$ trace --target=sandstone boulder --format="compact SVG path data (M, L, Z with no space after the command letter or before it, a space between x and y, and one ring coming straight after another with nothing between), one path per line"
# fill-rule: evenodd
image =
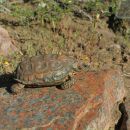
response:
M121 103L126 95L126 92L124 86L123 80L120 71L116 70L106 70L98 72L81 72L75 75L77 81L73 87L69 89L65 90L61 90L54 87L36 88L27 88L21 93L17 95L13 96L6 92L3 93L3 89L0 89L0 129L13 130L15 129L28 128L28 130L34 130L32 129L39 130L107 130L111 127L115 128L114 127L121 115L118 109L119 104Z

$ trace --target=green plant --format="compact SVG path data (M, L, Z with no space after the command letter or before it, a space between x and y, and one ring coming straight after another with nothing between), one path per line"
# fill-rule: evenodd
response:
M94 1L86 2L84 5L84 9L88 12L93 12L93 11L97 13L101 13L101 12L105 14L105 16L108 16L112 14L110 13L115 13L117 9L119 1L120 0L111 0L110 2L106 2L102 0L96 0ZM111 12L110 10L111 7Z
M29 24L30 21L32 21L30 20L34 18L34 11L31 9L26 7L22 7L19 5L12 5L11 8L12 12L11 13L12 16L17 18L19 21L20 22L23 24Z
M15 70L18 64L21 61L23 54L21 54L19 52L16 52L14 53L10 56L9 60L10 60L10 65L11 65L12 70ZM10 59L11 59L11 60Z
M34 47L33 43L29 42L25 44L22 48L23 51L25 55L32 56L36 55L36 49Z
M49 22L53 22L53 26L54 24L54 23L60 20L64 14L71 12L70 9L71 8L62 8L62 6L53 0L54 1L49 1L45 0L44 2L44 6L38 6L36 10L35 11L36 16L38 20L42 21L42 23L45 21L51 23Z
M6 2L6 0L0 0L0 3L2 3Z
M0 58L0 73L13 72L16 68L18 64L21 60L22 56L19 52L15 52L13 53L9 56L6 57L1 55Z
M3 73L4 71L3 63L4 59L4 56L0 56L0 73Z

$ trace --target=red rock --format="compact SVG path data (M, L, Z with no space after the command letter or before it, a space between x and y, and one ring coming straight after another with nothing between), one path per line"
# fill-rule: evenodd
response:
M6 56L16 51L17 50L18 50L12 43L11 39L7 31L8 30L3 29L5 28L0 27L0 55L2 55Z
M120 114L118 110L118 106L123 100L126 94L122 77L120 71L116 70L106 70L97 73L95 72L81 72L75 75L77 81L73 88L65 90L60 90L54 87L41 88L31 89L33 88L28 88L20 94L14 96L7 93L2 93L3 91L1 89L0 96L0 129L12 130L18 128L29 128L39 130L37 129L46 130L85 130L83 129L90 130L107 130L111 127L115 126L115 125L120 117Z

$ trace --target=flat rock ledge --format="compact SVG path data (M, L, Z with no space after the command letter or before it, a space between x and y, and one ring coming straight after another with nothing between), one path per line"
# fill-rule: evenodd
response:
M27 88L21 93L17 95L12 95L8 93L2 88L0 90L0 130L13 130L17 129L17 130L21 129L26 130L107 130L111 127L115 128L114 127L121 115L118 109L119 104L121 103L126 96L126 92L124 86L123 80L120 70L105 70L98 72L81 72L74 75L77 81L73 87L69 89L65 90L61 90L54 87L37 88L31 89L33 88Z

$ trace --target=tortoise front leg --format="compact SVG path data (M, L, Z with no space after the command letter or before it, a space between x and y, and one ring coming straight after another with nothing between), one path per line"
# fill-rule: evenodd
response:
M61 84L60 88L64 90L70 88L74 85L75 81L75 79L74 78L69 76L67 80L62 84Z
M13 94L15 94L20 93L25 86L25 85L19 83L15 83L17 84L13 84L11 87L11 90Z

